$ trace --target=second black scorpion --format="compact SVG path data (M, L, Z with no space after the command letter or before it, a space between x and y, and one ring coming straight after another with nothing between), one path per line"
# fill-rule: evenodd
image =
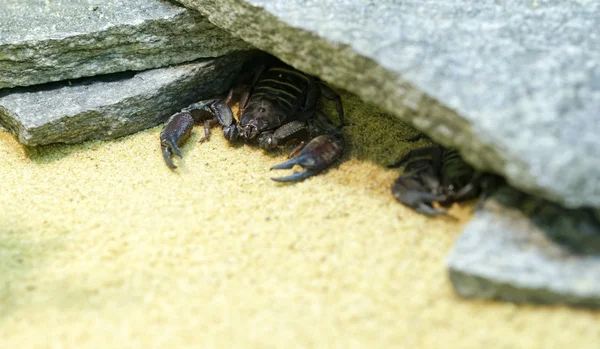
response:
M502 183L502 179L498 176L476 170L464 161L456 149L436 145L410 151L398 161L387 167L392 168L404 166L404 172L392 185L392 193L399 202L423 214L433 216L447 213L447 208L454 203L479 197L479 201L475 207L477 209L482 205L484 200ZM435 208L434 203L440 204L441 208Z

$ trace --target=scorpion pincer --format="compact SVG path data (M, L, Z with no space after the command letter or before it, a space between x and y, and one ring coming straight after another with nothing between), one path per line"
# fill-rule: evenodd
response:
M344 125L344 114L341 98L332 89L316 78L305 74L272 57L263 57L258 65L254 60L248 63L253 67L239 77L239 83L235 85L224 99L209 99L192 104L169 118L160 135L162 153L167 166L174 170L176 167L172 160L172 154L183 157L179 147L188 138L195 123L204 123L204 141L208 139L211 126L217 124L222 126L224 137L230 142L239 141L256 144L267 151L293 140L304 140L290 153L289 160L270 169L290 169L295 165L301 166L304 170L285 177L271 179L281 182L301 181L328 168L343 155L345 144L341 129ZM334 101L340 126L333 126L326 114L317 108L321 96ZM239 100L238 123L228 105Z
M480 197L475 209L480 207L483 202L500 183L500 177L477 171L464 161L460 156L458 150L441 146L431 146L410 151L396 163L388 166L390 168L404 166L404 173L392 184L392 193L398 201L420 213L433 216L447 213L447 207L454 203ZM432 205L436 202L444 208L436 208Z

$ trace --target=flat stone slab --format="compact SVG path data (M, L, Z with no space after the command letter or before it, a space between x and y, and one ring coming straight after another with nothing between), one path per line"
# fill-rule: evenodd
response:
M472 2L425 0L354 0L332 1L290 0L177 0L182 4L200 11L212 22L264 50L272 53L299 69L318 76L330 83L342 87L412 123L440 143L459 148L467 161L479 168L503 174L513 186L571 207L588 206L600 207L600 109L600 2L592 0L549 2L499 2L491 0Z
M598 308L600 304L600 224L589 209L567 210L547 201L534 198L505 187L492 200L488 200L483 210L476 213L475 217L467 226L453 248L448 258L450 278L457 293L466 298L496 299L519 303L530 302L551 304L555 303Z
M17 135L22 144L33 146L55 143L77 143L92 139L109 139L127 135L154 126L164 121L175 112L194 102L223 93L228 89L247 55L242 53L236 53L227 56L171 67L126 74L113 74L107 76L81 79L71 83L67 82L53 83L34 87L5 90L0 95L0 122Z
M49 1L35 0L3 0L0 15L0 88L31 85L130 70L138 71L191 61L201 58L217 57L236 50L247 49L249 45L211 24L197 13L169 2L157 0L120 0L114 1L92 0L53 0Z

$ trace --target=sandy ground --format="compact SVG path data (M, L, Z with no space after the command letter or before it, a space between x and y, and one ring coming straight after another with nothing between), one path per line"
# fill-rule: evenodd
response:
M405 140L416 132L399 126L397 121L362 103L345 98L348 119L353 125L346 128L349 146L345 161L324 174L290 186L272 182L269 167L285 160L286 148L271 155L250 146L230 146L216 130L208 143L199 144L199 127L184 148L185 160L175 173L163 165L158 142L160 126L116 141L95 141L73 146L59 145L25 150L10 133L0 132L0 183L0 348L14 348L346 348L600 348L600 313L563 307L529 306L463 300L456 297L447 278L444 259L469 216L470 207L456 207L452 212L461 219L425 218L396 203L388 190L398 171L383 168L407 152Z

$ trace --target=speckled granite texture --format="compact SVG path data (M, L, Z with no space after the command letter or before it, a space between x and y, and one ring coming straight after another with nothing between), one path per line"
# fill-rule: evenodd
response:
M209 23L197 13L169 2L158 0L115 0L111 1L95 0L2 0L0 15L0 88L30 85L124 71L136 71L182 63L201 58L217 57L237 50L248 49L249 45Z
M600 226L589 210L567 210L544 200L536 200L509 188L502 188L486 204L467 225L452 250L448 259L450 277L458 294L471 298L496 299L520 303L529 302L548 304L567 304L600 309Z

